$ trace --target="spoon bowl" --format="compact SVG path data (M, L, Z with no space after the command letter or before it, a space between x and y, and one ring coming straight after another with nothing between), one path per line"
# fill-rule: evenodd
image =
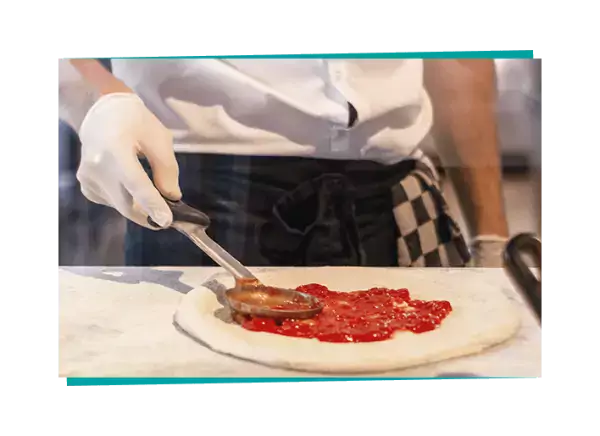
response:
M232 312L250 316L271 318L278 319L304 319L313 317L323 310L323 304L314 296L291 289L287 289L267 286L256 282L250 285L237 286L224 292L226 299Z

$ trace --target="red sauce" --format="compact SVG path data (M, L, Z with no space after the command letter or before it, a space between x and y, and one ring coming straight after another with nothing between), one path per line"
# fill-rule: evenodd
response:
M324 342L372 342L387 340L397 331L403 330L418 333L434 330L453 309L448 301L432 301L412 300L407 289L374 288L367 290L352 292L336 292L316 283L297 287L297 291L318 297L324 305L323 311L311 319L301 320L287 319L279 322L269 318L246 318L242 320L242 327L248 330L266 332L294 337L315 338Z

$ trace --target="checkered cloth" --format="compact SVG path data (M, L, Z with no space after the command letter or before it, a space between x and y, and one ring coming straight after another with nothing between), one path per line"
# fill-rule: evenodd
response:
M463 267L470 261L470 255L467 245L458 225L451 216L448 206L444 198L436 175L424 164L418 162L414 170L392 188L394 207L393 211L399 231L399 236L397 240L399 266L418 267Z
M341 161L287 157L261 157L187 154L177 156L180 168L180 183L185 202L205 212L212 219L208 234L244 264L251 266L464 266L469 257L466 245L456 224L451 217L431 168L420 161L409 160L390 166L364 161ZM126 264L133 266L187 266L214 265L213 261L182 235L173 230L152 231L128 222L126 241ZM150 166L144 163L147 171L151 175Z

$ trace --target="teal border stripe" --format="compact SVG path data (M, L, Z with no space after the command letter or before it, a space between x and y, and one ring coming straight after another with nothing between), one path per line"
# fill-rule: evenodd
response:
M377 53L339 53L327 54L323 53L307 54L285 54L263 55L247 55L189 56L139 57L114 57L110 59L154 59L177 58L216 58L220 59L251 58L340 58L344 59L377 58L424 59L529 59L533 59L533 50L495 50L491 51L453 51L431 52L399 52Z
M271 378L172 378L67 378L67 386L89 386L112 385L147 385L170 384L211 384L234 383L276 383L299 382L319 382L342 381L379 381L402 380L428 380L473 378L474 379L502 379L521 378L519 377L460 377L432 377L398 378L370 378L352 377L348 378L328 377L303 377L281 378L277 377Z

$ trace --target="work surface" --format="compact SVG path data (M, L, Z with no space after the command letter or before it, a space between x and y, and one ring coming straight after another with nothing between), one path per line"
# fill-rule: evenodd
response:
M221 269L210 267L184 268L80 268L59 268L60 308L59 376L65 377L317 377L326 375L271 368L214 352L185 335L173 325L173 316L183 295L192 289L200 286ZM479 280L501 288L519 305L522 318L521 330L510 340L479 354L391 372L360 375L375 377L440 377L454 375L469 375L487 377L541 377L541 330L533 314L501 269L459 269L451 273L464 275L464 280ZM422 269L421 273L429 279L434 275L441 277L449 272L442 269ZM270 268L278 271L284 268ZM257 274L262 269L254 269Z

